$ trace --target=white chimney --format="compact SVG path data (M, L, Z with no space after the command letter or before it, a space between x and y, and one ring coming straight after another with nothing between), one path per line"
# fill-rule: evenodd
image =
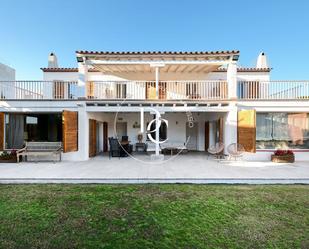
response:
M264 52L261 52L258 57L257 59L256 68L268 68L268 65L267 58Z
M48 68L58 68L58 63L56 55L54 53L50 53L50 54L48 58Z

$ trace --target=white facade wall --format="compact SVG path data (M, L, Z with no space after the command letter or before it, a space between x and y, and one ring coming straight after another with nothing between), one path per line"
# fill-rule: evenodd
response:
M0 81L15 81L15 73L16 75L15 69L12 68L4 64L0 63Z
M114 136L114 114L100 111L99 107L93 107L91 113L87 109L84 102L56 101L46 101L42 102L34 101L17 101L13 102L3 101L0 104L0 111L9 112L60 112L64 110L78 111L79 115L79 151L63 154L63 160L70 160L79 161L88 159L89 143L89 119L96 119L99 125L99 151L103 150L103 144L102 123L107 121L109 136ZM204 131L206 121L210 121L210 145L213 145L215 141L214 133L215 127L215 122L220 117L224 117L225 126L224 131L224 141L226 145L237 141L237 110L246 109L254 109L258 112L309 112L309 103L304 101L299 102L283 101L269 101L265 102L257 101L253 102L243 101L238 101L235 107L230 108L228 112L193 112L194 121L198 128L198 150L204 151L205 137ZM187 116L185 112L181 113L174 113L170 110L161 115L169 121L168 136L171 142L186 142L186 128ZM160 73L160 80L211 80L218 81L227 80L227 72L216 72L205 74L199 74L163 73ZM133 80L154 81L154 73L137 74L107 75L97 72L88 72L88 81L104 81ZM127 132L131 143L135 144L137 141L137 135L140 128L133 128L133 124L140 121L139 114L126 112L118 115L119 122L127 122ZM58 80L67 81L78 81L78 72L43 72L43 80L48 81ZM269 81L270 77L268 72L237 72L237 80L264 81ZM258 151L255 154L251 153L246 153L246 159L251 160L270 160L271 151ZM309 160L309 152L296 152L296 160ZM148 112L145 116L144 127L153 118ZM128 86L127 93L132 94L135 86ZM52 93L52 87L47 91ZM93 111L93 108L97 108L99 111ZM140 91L145 93L144 88ZM144 140L147 138L144 133ZM0 77L2 71L0 67ZM13 80L15 80L15 70Z
M16 74L15 69L12 68L4 64L0 63L0 81L9 81L7 82L2 82L0 92L1 98L12 99L14 98L15 94L15 83L11 81L15 81Z

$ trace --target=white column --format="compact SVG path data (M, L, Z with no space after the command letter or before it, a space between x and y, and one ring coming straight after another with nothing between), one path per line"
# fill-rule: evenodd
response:
M227 155L227 147L232 143L237 143L237 107L235 104L235 103L230 104L232 105L230 111L228 112L227 113L224 119L224 141L223 141L225 145L225 152Z
M84 161L89 159L89 122L88 115L86 111L86 107L84 103L80 103L78 107L78 147L79 157L81 161Z
M229 99L237 99L237 63L236 61L232 61L228 64L227 73L227 77L228 91L228 95Z
M160 129L156 130L156 143L155 152L156 156L159 156L159 148L160 150L159 143L159 130ZM158 127L159 123L159 117L157 113L156 115L156 128Z
M88 65L84 64L86 63L80 62L82 63L78 63L78 87L79 91L78 94L80 97L86 97L86 84L88 80Z
M159 67L155 67L156 86L156 99L159 99ZM159 156L159 129L157 129L156 132L156 148L155 152L156 156ZM156 113L156 128L158 127L159 123L159 117Z

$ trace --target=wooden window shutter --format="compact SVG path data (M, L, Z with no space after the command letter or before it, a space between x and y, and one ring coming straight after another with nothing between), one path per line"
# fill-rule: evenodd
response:
M94 82L88 82L86 83L87 89L87 98L92 99L94 99L94 86L95 88Z
M156 99L156 92L155 83L151 82L146 82L146 99Z
M89 120L89 157L93 157L96 156L96 120L90 119Z
M167 87L167 83L165 82L159 82L159 99L166 99Z
M238 118L237 135L238 143L243 145L245 149L245 151L255 153L256 151L256 111L254 110L243 110L238 112Z
M4 149L4 136L5 120L5 113L0 113L0 151L3 151Z
M78 149L78 112L68 111L63 111L62 116L62 128L63 138L62 136L63 144L63 151L64 153L68 152L77 151Z

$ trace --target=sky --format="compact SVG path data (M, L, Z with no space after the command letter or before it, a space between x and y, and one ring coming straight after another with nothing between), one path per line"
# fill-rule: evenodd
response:
M9 0L0 0L0 62L8 65L16 69L16 80L38 80L42 79L41 67L46 67L49 52L55 52L58 58L59 66L64 67L77 67L75 50L116 51L202 51L225 50L240 50L239 66L248 67L254 67L259 53L264 51L273 70L271 74L272 79L281 80L300 80L309 79L309 1L305 0L218 0L151 0L60 0L29 0L25 1Z

